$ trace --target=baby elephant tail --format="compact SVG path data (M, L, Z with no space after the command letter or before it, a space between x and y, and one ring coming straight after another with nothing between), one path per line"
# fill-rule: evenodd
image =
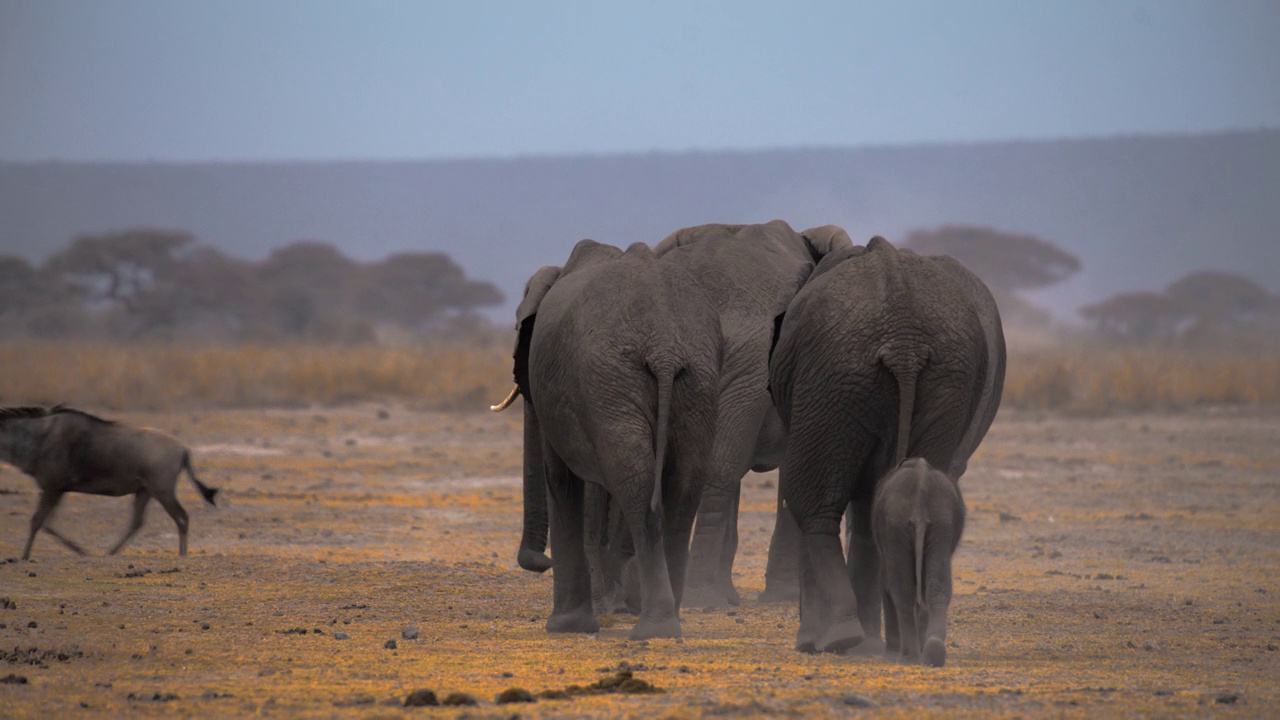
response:
M186 472L205 501L212 505L216 506L215 497L219 489L206 485L199 480L194 471L191 464L189 451L184 451L182 458L182 468Z

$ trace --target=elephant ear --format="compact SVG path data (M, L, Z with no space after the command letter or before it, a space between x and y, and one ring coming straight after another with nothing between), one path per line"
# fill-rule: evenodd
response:
M515 382L525 400L531 402L529 391L529 358L530 344L538 308L544 296L561 275L561 268L556 266L544 266L537 271L526 284L524 296L516 311L516 323L517 337L513 355L514 362L513 371Z
M814 262L818 263L826 256L836 251L853 247L854 243L846 231L838 225L825 225L805 230L801 234L807 248Z

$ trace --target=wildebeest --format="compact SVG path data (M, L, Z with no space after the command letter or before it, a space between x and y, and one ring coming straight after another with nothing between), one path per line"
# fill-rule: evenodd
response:
M42 528L78 554L85 554L79 546L45 524L64 493L73 492L111 496L134 494L132 518L127 532L109 553L117 553L143 524L146 505L154 497L177 523L180 555L187 553L188 515L176 497L175 486L180 471L185 470L204 499L213 506L217 490L202 483L192 470L189 450L176 439L157 430L106 420L82 411L60 405L53 407L0 407L0 461L8 462L33 478L41 490L22 557L28 560L36 534Z

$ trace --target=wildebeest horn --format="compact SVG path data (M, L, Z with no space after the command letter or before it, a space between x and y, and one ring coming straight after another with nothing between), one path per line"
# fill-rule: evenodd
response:
M514 384L512 389L508 396L500 403L495 405L491 405L489 409L494 412L500 412L512 405L519 393L519 386Z

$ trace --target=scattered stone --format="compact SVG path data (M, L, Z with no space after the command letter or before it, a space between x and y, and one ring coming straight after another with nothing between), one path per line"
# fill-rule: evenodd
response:
M1004 511L1000 511L998 515L999 520L1001 523L1022 521L1020 517Z
M8 597L0 598L0 609L10 609L17 610L17 604Z
M38 624L37 622L33 620L28 622L26 627L29 628L33 629L38 628Z
M531 703L536 702L535 696L527 690L513 687L502 692L495 697L495 703L499 705L513 703Z
M12 673L0 679L0 684L9 684L22 685L29 684L29 681L27 677L18 675Z
M1113 580L1117 578L1113 575L1108 573L1100 573L1102 572L1096 574L1094 579L1099 580Z
M438 706L439 702L434 691L427 689L422 689L411 692L405 699L403 703L404 707Z
M1240 695L1236 693L1231 693L1226 692L1220 693L1214 696L1214 703L1219 704L1235 704L1240 699Z
M350 636L347 632L338 631L333 634L333 638L336 640L346 640L350 639Z
M201 624L201 629L206 631L210 629L210 624L206 622Z
M385 420L389 419L390 415L388 411L384 409L378 409L376 412L376 416L378 420Z
M861 708L872 708L876 707L876 703L870 698L864 695L854 693L850 693L843 696L842 701L845 705Z
M277 634L290 635L296 634L297 635L305 635L309 633L305 628L299 627L295 627L289 629L276 631Z
M393 639L388 639L384 644L384 649L388 649L393 650L397 649L397 642Z
M475 697L469 694L461 692L452 692L441 701L441 704L445 706L475 706L479 704Z
M230 693L218 693L220 692L209 690L211 691L205 691L201 696L202 699L208 700L233 698L235 696Z
M552 689L547 689L539 692L537 696L543 699L570 699L571 695L566 690Z
M402 638L406 640L413 640L419 638L419 633L415 626L408 626L402 629L401 634Z
M342 606L338 609L343 610L368 609L368 605L360 603L355 603Z
M157 692L148 697L145 693L139 694L129 693L126 699L132 701L168 702L180 699L180 696L173 693L163 693Z

